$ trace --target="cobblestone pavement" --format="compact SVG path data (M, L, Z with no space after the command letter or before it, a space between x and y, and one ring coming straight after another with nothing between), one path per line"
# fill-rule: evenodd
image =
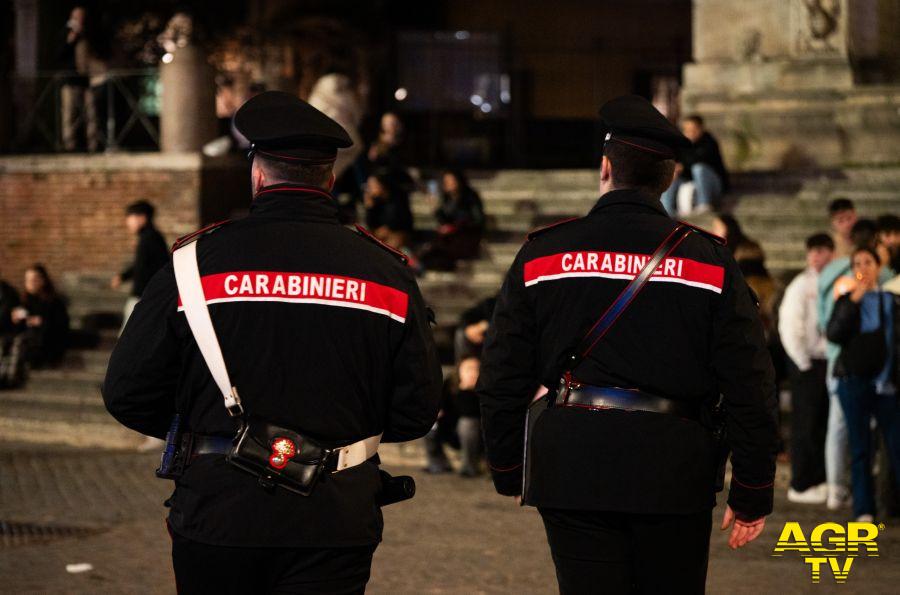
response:
M174 593L162 505L172 485L152 477L157 455L110 451L92 452L71 448L49 452L38 447L0 444L0 519L7 534L19 523L29 523L47 528L40 536L21 530L17 536L0 538L0 593ZM554 573L540 520L534 509L522 509L494 493L487 478L468 480L450 476L426 476L409 467L393 467L396 472L414 472L420 485L415 500L385 509L386 536L376 555L369 593L555 593ZM900 578L900 528L893 519L879 537L880 558L856 558L847 585L836 586L827 570L820 585L811 585L809 567L797 556L771 557L772 548L785 521L799 521L806 531L823 521L846 522L847 512L832 514L814 507L800 507L783 501L784 469L780 470L778 507L761 539L738 553L727 550L724 533L714 531L708 587L709 593L863 593L867 594L896 593ZM66 564L90 562L94 570L80 574L68 574ZM80 536L52 537L53 528L79 529Z

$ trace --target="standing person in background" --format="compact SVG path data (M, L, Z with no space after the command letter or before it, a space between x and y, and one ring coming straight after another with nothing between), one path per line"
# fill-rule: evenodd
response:
M794 278L786 289L779 311L779 333L790 362L792 421L791 444L791 483L788 493L788 500L799 503L825 503L827 496L825 465L825 442L828 417L829 398L826 382L827 365L825 357L825 337L820 328L817 313L817 284L819 273L833 257L834 243L828 234L820 233L806 239L806 269Z
M153 205L144 200L139 200L126 207L125 225L129 232L137 236L134 261L120 273L111 279L111 288L118 289L124 281L132 281L131 291L124 307L122 329L120 333L124 331L131 316L145 289L154 275L169 262L170 258L168 247L162 235L156 228L153 221L155 212ZM145 440L137 447L140 452L159 450L163 445L163 440L147 435Z
M123 313L123 329L147 285L154 274L169 261L169 250L164 238L154 225L155 207L145 200L138 200L127 207L125 213L125 224L128 231L137 237L134 261L120 273L111 279L111 288L118 289L124 281L132 281L132 288Z
M683 118L681 129L683 133L691 142L691 146L679 151L676 166L676 176L672 184L661 196L662 202L668 213L674 216L677 210L676 201L679 190L684 182L693 181L695 188L695 200L694 215L708 212L720 203L722 197L729 189L730 185L728 173L723 161L717 140L705 129L702 117L695 114ZM684 216L692 213L677 213Z
M852 257L852 269L856 283L853 289L838 299L827 327L827 338L840 346L840 353L834 366L834 374L837 379L837 391L847 423L851 453L852 472L853 513L858 522L873 522L876 512L872 471L872 452L871 419L876 418L879 430L883 435L895 481L900 477L900 405L896 397L895 360L896 340L895 335L896 309L893 295L879 289L879 271L881 263L878 253L870 247L863 246L856 249Z
M20 332L24 334L26 358L30 367L36 369L48 366L55 366L59 364L67 347L69 328L69 318L64 299L58 293L45 267L40 264L35 264L25 271L23 300L20 307L13 310L12 317Z
M96 152L100 147L100 120L97 110L98 104L102 99L108 68L99 51L100 36L94 34L93 25L84 6L75 6L72 10L66 26L66 39L59 59L61 68L68 72L60 91L63 148L67 151L74 151L77 147L77 133L80 123L84 126L88 152Z
M831 201L828 208L833 239L835 244L835 254L836 258L845 257L849 257L855 246L852 237L852 230L858 219L854 203L850 199L844 198L838 198ZM827 322L827 318L823 323Z
M886 258L885 265L889 267L894 274L900 274L900 217L893 214L886 214L878 217L876 221L879 237L879 243L884 249Z

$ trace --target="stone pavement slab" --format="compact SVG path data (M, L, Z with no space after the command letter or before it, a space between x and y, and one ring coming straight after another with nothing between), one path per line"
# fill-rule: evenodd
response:
M38 540L20 537L17 541L0 540L0 593L175 593L162 502L171 490L171 484L152 477L158 456L117 451L90 452L72 448L49 453L31 446L0 445L0 521L90 529L84 536ZM497 496L486 478L464 479L452 475L428 476L409 466L393 466L394 472L415 474L420 488L413 501L385 508L385 540L376 553L369 593L377 594L412 593L556 593L553 568L539 516L534 509L517 507L510 499ZM774 557L770 555L785 521L799 521L806 531L823 521L847 522L848 511L833 514L819 508L794 505L783 500L785 470L780 468L777 509L760 540L735 553L725 547L726 535L714 529L708 585L708 593L791 594L795 593L894 594L900 581L900 526L893 519L879 537L880 558L856 558L847 584L838 586L826 571L821 584L812 585L808 566L797 556ZM81 574L67 574L66 564L91 563L94 570ZM660 544L661 556L673 544ZM721 508L715 511L716 523L721 519Z

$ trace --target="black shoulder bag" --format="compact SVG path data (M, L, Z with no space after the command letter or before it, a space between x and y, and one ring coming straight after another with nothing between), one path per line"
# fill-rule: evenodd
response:
M533 401L529 406L526 417L523 469L523 479L522 504L530 504L530 490L532 479L532 464L533 458L530 453L534 428L541 414L554 405L557 396L571 381L571 373L590 353L596 345L608 332L638 294L646 285L663 260L671 255L678 246L695 230L689 225L679 224L665 239L654 252L637 275L631 280L584 337L576 350L566 361L566 369L562 374L556 389Z

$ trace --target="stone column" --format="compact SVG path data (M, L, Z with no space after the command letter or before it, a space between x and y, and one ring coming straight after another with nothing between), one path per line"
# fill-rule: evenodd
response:
M173 51L171 62L160 64L160 79L162 90L160 121L161 134L160 149L165 152L199 151L205 143L214 139L217 133L214 74L206 59L206 53L193 44Z

